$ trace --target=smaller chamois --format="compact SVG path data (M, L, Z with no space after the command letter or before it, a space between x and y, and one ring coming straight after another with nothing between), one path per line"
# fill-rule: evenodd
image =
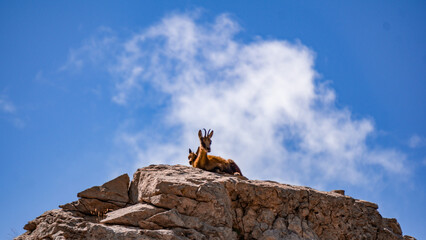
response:
M221 157L217 156L208 155L207 153L211 151L210 144L211 146L211 138L213 135L213 131L210 132L210 129L207 133L204 128L204 137L202 134L201 130L199 130L198 134L200 141L200 146L195 154L190 148L189 153L188 160L189 158L189 164L195 167L203 169L208 171L223 172L236 175L242 175L241 170L233 160L229 159L227 160Z

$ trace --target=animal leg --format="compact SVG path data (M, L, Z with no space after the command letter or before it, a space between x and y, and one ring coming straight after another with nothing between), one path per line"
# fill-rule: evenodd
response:
M239 175L243 176L243 175L240 169L236 163L231 159L228 159L228 160L232 173L230 174Z

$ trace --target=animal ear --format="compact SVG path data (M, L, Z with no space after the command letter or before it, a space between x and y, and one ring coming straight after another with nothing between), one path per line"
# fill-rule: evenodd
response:
M210 138L213 136L213 132L215 131L212 130L209 135L209 139Z
M189 147L189 153L192 153L192 151Z
M201 140L202 136L202 131L200 130L199 129L198 134L198 135Z

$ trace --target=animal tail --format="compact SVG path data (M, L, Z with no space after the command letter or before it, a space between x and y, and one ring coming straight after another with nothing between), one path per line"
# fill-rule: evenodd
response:
M234 175L237 173L239 173L239 175L243 176L243 175L239 167L238 166L233 160L229 159L230 166Z

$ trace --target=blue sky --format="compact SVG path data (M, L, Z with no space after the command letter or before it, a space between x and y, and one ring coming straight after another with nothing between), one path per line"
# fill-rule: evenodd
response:
M234 159L250 179L268 179L314 187L321 190L345 189L349 196L378 203L382 216L398 218L404 234L426 239L425 220L426 184L426 78L426 4L421 1L324 1L270 1L261 3L256 1L161 1L144 2L136 1L71 1L20 2L0 1L0 113L1 205L6 206L0 226L0 238L9 238L23 232L22 227L26 222L59 205L76 200L77 192L102 183L124 172L131 174L138 168L154 163L185 164L188 147L195 149L198 144L196 132L200 128L214 128L212 153Z

